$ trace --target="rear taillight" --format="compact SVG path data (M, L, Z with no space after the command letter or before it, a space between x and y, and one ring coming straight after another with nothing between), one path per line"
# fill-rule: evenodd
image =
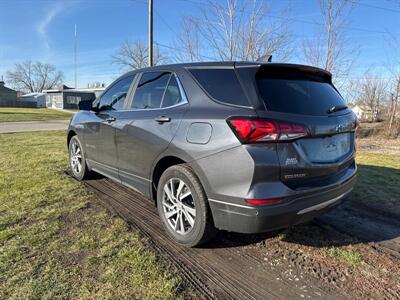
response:
M272 198L268 199L247 199L245 200L247 204L255 206L259 206L277 204L282 202L286 199L282 198Z
M263 142L284 141L296 139L303 137L308 135L307 129L303 125L291 123L284 122L275 120L269 120L246 118L232 118L228 120L228 122L233 130L241 141L245 143L258 142Z

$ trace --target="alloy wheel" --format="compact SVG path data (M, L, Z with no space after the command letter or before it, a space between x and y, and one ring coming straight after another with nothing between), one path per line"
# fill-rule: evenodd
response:
M70 161L71 167L74 173L78 175L79 174L81 173L82 167L82 154L81 149L79 143L75 140L73 140L72 144L71 142L70 155Z
M179 234L184 235L188 233L193 229L195 222L196 214L196 210L192 194L187 184L182 180L178 178L172 178L165 183L163 190L163 195L162 202L164 215L166 219L168 224L175 232Z

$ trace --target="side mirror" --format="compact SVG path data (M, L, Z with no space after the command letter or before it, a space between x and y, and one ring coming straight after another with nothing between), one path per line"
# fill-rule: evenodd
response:
M92 101L90 100L82 100L84 101L80 101L78 105L79 110L88 111L93 110L92 103Z

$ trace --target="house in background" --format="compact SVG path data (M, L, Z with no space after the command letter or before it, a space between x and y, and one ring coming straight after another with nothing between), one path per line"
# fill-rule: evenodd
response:
M17 99L17 91L14 90L9 88L5 87L5 82L1 80L0 83L0 102L3 104L10 102L10 103L16 101Z
M77 89L71 88L65 85L63 85L55 89L45 90L42 92L46 94L46 107L62 109L78 109L78 105L80 101L84 101L88 100L93 101L105 90L104 86L91 88L87 88Z
M360 104L357 104L350 108L352 109L352 110L360 121L370 121L374 119L374 113L368 106Z
M23 101L28 101L36 104L36 107L40 108L45 107L46 107L46 94L44 93L31 93L23 95L22 95L18 98Z

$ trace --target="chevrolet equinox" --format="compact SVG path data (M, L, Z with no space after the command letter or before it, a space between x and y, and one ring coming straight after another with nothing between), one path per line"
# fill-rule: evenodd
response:
M82 101L79 105L81 111L75 114L71 121L67 135L71 172L80 181L94 171L131 188L154 200L166 231L173 240L185 246L196 246L212 238L218 229L244 233L258 233L287 227L308 221L342 202L354 187L356 174L355 155L355 140L356 118L332 83L332 74L314 67L289 64L241 62L215 62L158 66L132 71L115 80L94 102Z

